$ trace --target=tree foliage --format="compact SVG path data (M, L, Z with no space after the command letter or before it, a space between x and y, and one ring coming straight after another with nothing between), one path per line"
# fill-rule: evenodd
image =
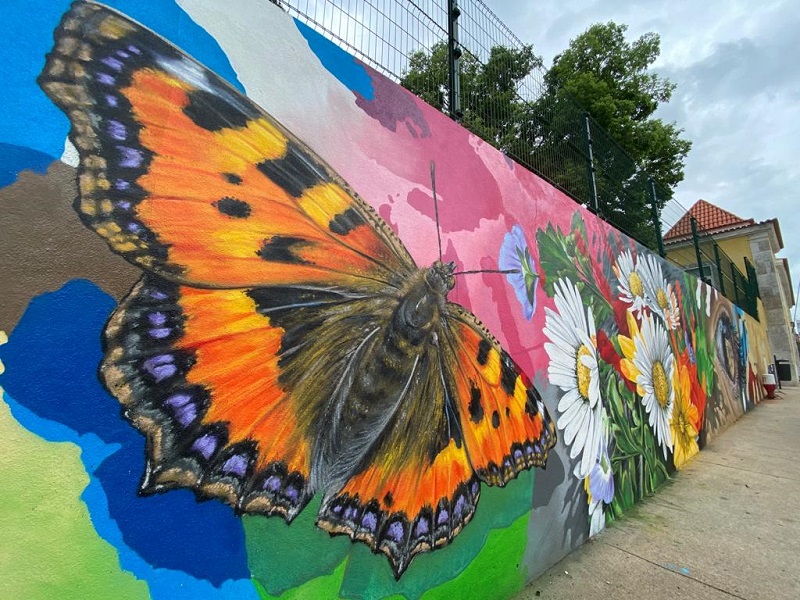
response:
M650 32L629 43L625 38L626 26L611 22L594 25L570 42L569 47L557 57L538 85L534 82L542 64L529 45L519 49L495 46L484 64L467 52L461 59L461 98L464 126L585 203L593 206L593 186L597 192L598 211L609 221L654 248L656 239L652 216L650 176L661 185L656 207L661 211L675 185L683 179L684 161L692 143L680 137L682 130L653 116L659 105L670 100L675 85L649 69L660 54L660 36ZM410 67L400 83L442 111L449 111L447 45L440 42L429 53L419 52L411 56ZM591 133L594 170L594 187L589 176L587 125ZM530 88L532 83L538 88L521 97L522 87Z
M520 121L520 111L523 104L517 92L519 84L535 68L541 67L541 59L533 54L531 45L518 49L494 46L485 64L468 52L464 53L460 61L460 83L462 114L461 123L472 132L506 152L516 136ZM450 100L448 90L448 48L445 41L435 44L430 53L418 52L411 55L407 72L401 80L402 85L433 106L445 112L450 112Z

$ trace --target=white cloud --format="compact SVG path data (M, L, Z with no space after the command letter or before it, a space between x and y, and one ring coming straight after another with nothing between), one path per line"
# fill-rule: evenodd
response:
M577 36L594 23L612 21L629 25L629 41L651 30L661 36L661 55L654 68L678 85L672 100L656 114L666 121L675 121L694 145L686 161L685 179L676 189L676 198L687 208L701 197L737 215L759 221L778 217L784 231L791 231L799 214L800 155L800 45L796 42L800 24L800 4L795 0L778 0L755 2L714 0L659 2L652 0L577 0L570 2L551 0L523 4L514 0L489 0L488 5L526 43L534 43L534 51L544 57L546 66ZM786 235L783 255L789 258L795 287L800 280L800 241Z

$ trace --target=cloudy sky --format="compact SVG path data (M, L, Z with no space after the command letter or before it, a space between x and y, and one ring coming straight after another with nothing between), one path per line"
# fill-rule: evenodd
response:
M795 291L800 279L800 237L795 233L800 225L800 42L800 3L796 0L706 0L702 2L686 0L541 0L522 2L515 0L483 0L524 43L533 43L535 51L551 66L553 57L567 47L570 41L594 23L612 21L627 24L629 42L650 30L661 36L661 55L653 69L677 84L672 100L655 115L663 119L676 122L694 144L686 162L685 179L676 189L677 200L687 209L700 197L744 218L760 220L778 217L786 246L780 256L789 257Z

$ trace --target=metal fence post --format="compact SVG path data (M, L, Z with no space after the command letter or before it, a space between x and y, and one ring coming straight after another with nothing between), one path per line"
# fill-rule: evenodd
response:
M658 199L655 187L655 183L652 177L648 178L650 191L653 223L656 235L657 245L659 255L663 258L666 254L664 248L658 206Z
M459 44L458 25L457 21L461 13L456 0L448 0L448 68L449 114L452 119L460 121L463 116L461 105L460 80L460 59L462 52Z
M690 219L692 234L694 245L697 263L699 271L699 277L704 283L709 284L705 276L703 266L699 244L696 219L692 216Z
M584 115L584 129L587 158L587 172L590 196L590 205L595 214L600 214L597 188L596 181L596 170L594 162L593 145L590 122L590 116L587 111Z
M714 242L714 247L715 260L718 274L719 278L719 284L720 292L725 296L725 291L724 280L718 243Z

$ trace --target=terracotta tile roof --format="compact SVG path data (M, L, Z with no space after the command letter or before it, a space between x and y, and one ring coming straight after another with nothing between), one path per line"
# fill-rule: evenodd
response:
M665 242L676 241L691 236L691 216L697 221L697 230L712 233L719 233L755 224L754 219L744 219L704 200L700 199L675 223L663 237Z

